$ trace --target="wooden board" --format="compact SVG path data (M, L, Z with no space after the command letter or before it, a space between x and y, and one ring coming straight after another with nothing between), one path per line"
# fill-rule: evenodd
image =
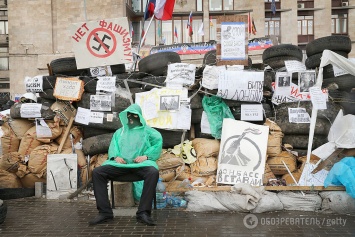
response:
M217 49L216 54L217 66L224 65L241 65L248 66L248 55L247 57L248 51L248 16L244 15L229 15L227 16L218 16L216 17L217 23L216 30L217 34L216 39L217 37ZM221 23L223 22L244 22L245 24L245 47L246 59L244 60L221 60Z

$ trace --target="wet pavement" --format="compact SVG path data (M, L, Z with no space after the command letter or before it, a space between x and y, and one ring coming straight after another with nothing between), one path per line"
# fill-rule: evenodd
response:
M187 212L186 210L169 208L153 211L152 216L157 222L157 226L146 226L140 223L136 223L135 216L136 208L116 208L114 221L90 227L88 223L97 213L95 202L90 200L82 201L69 201L38 199L32 197L21 199L5 200L8 206L8 212L5 222L0 225L0 237L10 236L14 237L21 236L170 236L277 236L355 236L355 216L306 212L287 211L257 214L224 212L202 213Z

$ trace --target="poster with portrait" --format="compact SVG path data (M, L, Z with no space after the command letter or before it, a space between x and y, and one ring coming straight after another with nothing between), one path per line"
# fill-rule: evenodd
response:
M305 71L303 72L299 72L299 77L298 86L299 84L300 93L305 93L309 94L310 91L309 88L314 86L316 82L316 75L315 71Z
M223 122L220 150L218 160L217 183L230 184L247 183L253 186L262 186L263 177L265 166L268 137L269 127L262 125L257 125L247 122L230 119L224 119Z

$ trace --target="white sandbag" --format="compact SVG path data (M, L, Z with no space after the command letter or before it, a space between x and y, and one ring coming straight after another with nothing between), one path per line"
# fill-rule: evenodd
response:
M265 191L262 195L262 196L257 205L251 212L254 213L262 213L266 212L279 211L283 210L283 205L280 200L276 193Z
M297 192L285 191L277 194L284 207L284 210L306 211L315 211L320 209L322 201L321 197L317 194L307 194L306 192L304 197L301 192Z
M350 195L345 192L347 191L329 191L325 192L321 192L320 195L323 199L322 204L322 212L334 213L343 214L355 214L355 199L350 196Z
M221 204L220 203L213 194L212 192L204 192L193 190L185 193L185 198L188 202L187 206L186 211L198 212L217 211L228 211L228 209Z
M251 195L245 195L234 192L216 192L212 194L214 194L219 203L225 207L230 211L243 212L249 212L254 209L257 205L260 198L260 194L258 198L257 198Z

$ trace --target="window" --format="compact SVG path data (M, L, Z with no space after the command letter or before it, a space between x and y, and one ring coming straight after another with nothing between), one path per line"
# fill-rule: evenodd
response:
M8 21L0 21L0 34L8 34Z
M347 35L348 33L348 14L338 14L336 15L332 15L332 34L343 34Z
M216 19L210 19L210 40L214 40L218 39L216 37L216 26L217 22ZM212 25L211 23L212 21Z
M265 2L272 2L272 0L265 0ZM275 0L275 2L279 2L281 0Z
M280 34L280 18L278 17L275 17L271 18L265 18L265 36L274 35L279 36Z
M0 89L9 89L10 87L10 83L0 83Z
M0 47L0 53L8 53L8 47Z
M134 12L145 12L147 1L148 0L133 0L131 1L132 3L132 8Z
M229 10L233 10L234 8L234 0L209 0L209 7L210 11L216 11Z
M298 16L298 35L313 35L313 16Z
M155 36L156 28L154 23L157 21L152 22L148 31L147 30L148 24L149 26L149 21L145 21L144 24L144 28L146 32L147 35L146 36L144 44L149 45L156 45L156 34Z
M0 70L7 70L9 69L9 65L8 58L0 58Z
M199 11L203 11L203 4L202 0L197 0L196 5L196 10Z

